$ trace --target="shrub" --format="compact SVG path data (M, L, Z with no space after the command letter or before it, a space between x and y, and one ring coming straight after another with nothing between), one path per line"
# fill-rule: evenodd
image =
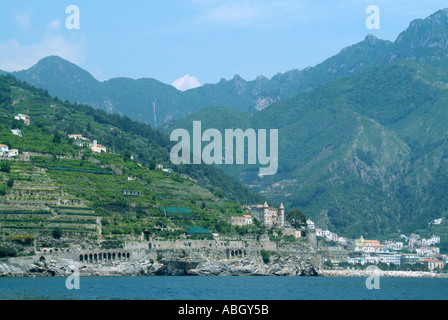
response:
M14 249L2 246L0 246L0 258L11 257L13 257L17 255L17 253Z
M9 173L11 169L10 167L10 163L6 161L3 161L0 166L0 171L3 172Z
M62 236L62 229L58 228L57 228L52 231L52 235L54 239L60 239Z
M267 264L270 262L270 252L264 250L263 249L260 253L264 263Z

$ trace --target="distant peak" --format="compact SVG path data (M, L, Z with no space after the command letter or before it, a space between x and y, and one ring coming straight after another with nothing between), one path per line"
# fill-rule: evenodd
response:
M45 63L53 63L57 62L59 63L63 62L70 63L70 62L58 56L49 56L44 58L38 61L38 64Z
M365 38L364 41L370 43L376 43L378 40L378 38L372 34L368 34Z

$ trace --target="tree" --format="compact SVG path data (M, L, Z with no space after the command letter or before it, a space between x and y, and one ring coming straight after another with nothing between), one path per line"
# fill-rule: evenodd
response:
M13 188L15 180L14 179L9 179L7 182L8 189L9 187L10 189Z
M60 239L62 236L62 229L58 228L57 228L53 230L52 235L54 239Z
M0 171L2 172L9 173L11 169L10 163L6 161L3 161L0 166Z
M307 219L305 214L301 211L297 209L290 210L287 214L286 220L295 228L301 228L306 226L306 221Z
M264 263L267 264L270 262L270 252L263 250L260 253L260 254L262 258Z

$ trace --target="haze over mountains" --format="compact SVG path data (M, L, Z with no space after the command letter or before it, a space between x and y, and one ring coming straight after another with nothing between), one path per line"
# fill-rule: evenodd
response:
M447 119L448 83L448 8L437 12L424 20L416 20L393 42L380 40L370 34L361 42L345 49L335 56L314 67L279 74L270 79L261 76L251 82L238 77L183 92L153 79L136 80L120 78L99 82L86 71L58 57L47 57L31 68L14 74L19 79L47 90L50 94L69 101L83 103L114 113L119 113L157 127L164 126L168 134L173 127L191 129L193 120L202 120L203 129L250 128L279 129L279 144L280 170L276 176L260 179L257 175L258 167L241 166L223 167L251 187L277 201L284 201L288 208L299 207L318 222L348 236L391 234L414 230L441 216L448 205L448 123Z

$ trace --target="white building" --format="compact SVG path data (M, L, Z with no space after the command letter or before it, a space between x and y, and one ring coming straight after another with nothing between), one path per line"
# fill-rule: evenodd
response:
M18 149L10 149L8 153L8 157L15 157L19 155L19 153Z
M379 257L381 262L388 264L388 265L393 264L397 266L400 266L401 264L401 254L380 254Z
M89 145L89 146L93 153L96 153L107 152L107 148L104 146L97 143L97 140L94 140L92 144Z
M241 216L229 216L228 219L228 223L232 225L233 226L249 226L253 224L253 217L249 215L245 215Z
M315 224L312 220L308 219L307 221L307 225L309 229L315 229Z
M22 137L22 131L18 129L13 129L11 130L12 134L13 134L17 136Z
M30 124L30 117L27 115L21 114L19 114L13 118L16 120L20 120L18 121L22 120L25 124L25 125L29 126Z
M333 241L337 242L339 239L338 235L328 230L324 230L326 231L320 229L316 229L316 236L319 237L323 237L327 239L329 241Z
M395 251L399 251L403 249L404 244L401 242L385 241L386 248L389 250Z

